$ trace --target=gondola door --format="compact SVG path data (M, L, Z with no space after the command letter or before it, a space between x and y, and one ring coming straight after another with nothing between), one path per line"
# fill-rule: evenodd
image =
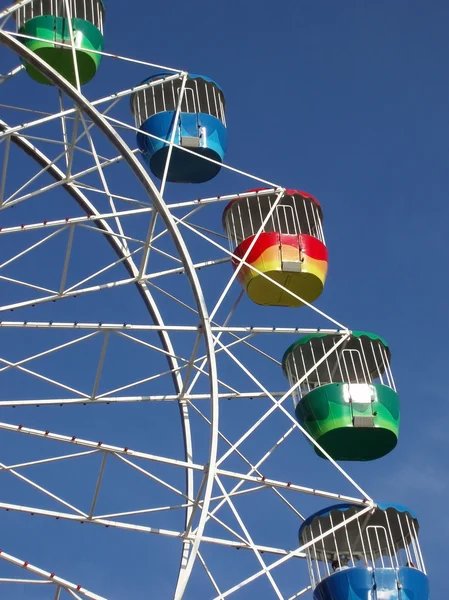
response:
M201 148L201 143L202 129L200 125L198 111L197 103L195 98L195 94L193 89L189 87L185 87L183 100L181 106L181 112L179 121L180 125L180 145L185 148L192 149ZM178 98L179 96L180 88L178 88Z
M301 271L301 262L300 240L298 235L293 207L289 205L281 205L277 207L275 219L277 223L279 234L280 255L281 263L281 271L288 273L297 273Z
M344 368L349 381L348 388L348 398L351 408L353 426L357 428L370 428L374 427L375 421L375 415L373 409L373 402L374 398L373 389L369 382L369 376L366 372L360 351L356 349L346 349L342 352Z

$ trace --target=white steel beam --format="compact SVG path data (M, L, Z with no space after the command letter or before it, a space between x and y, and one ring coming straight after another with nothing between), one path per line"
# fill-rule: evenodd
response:
M114 453L119 455L148 460L168 465L204 472L207 466L200 464L152 454L132 449L133 448L115 446L101 441L97 442L81 438L54 433L47 430L40 430L12 424L0 422L0 430L4 430L32 436L66 443ZM364 505L369 501L365 498L354 497L337 493L301 486L291 482L284 482L265 477L255 476L223 469L217 467L216 474L223 476L269 487L273 486L278 488L327 498L340 501Z
M32 564L25 560L20 559L0 549L0 559L6 562L16 566L55 585L68 591L75 591L82 595L85 598L92 600L107 600L107 599L86 589L82 585L78 585L60 577L53 572L46 571Z

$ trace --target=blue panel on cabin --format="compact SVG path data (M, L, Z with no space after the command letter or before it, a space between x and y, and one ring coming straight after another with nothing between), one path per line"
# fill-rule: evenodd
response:
M374 593L374 587L373 572L365 568L349 568L333 574L322 580L315 589L313 596L314 600L376 600Z
M405 567L401 567L399 570L398 576L400 587L400 600L429 600L429 581L427 576L419 570Z
M221 121L213 116L202 113L181 113L180 118L180 125L177 129L174 140L175 144L182 145L182 137L200 138L200 147L193 149L196 154L221 162L223 161L227 146L227 130ZM191 154L175 148L172 155L167 181L201 183L212 179L220 171L220 165L216 165ZM155 176L161 179L163 175L168 147L164 142L138 133L137 138L138 146ZM154 115L141 124L140 130L165 140L170 141L172 126L175 114L172 110Z
M378 569L372 570L364 568L354 568L346 569L326 577L314 590L314 600L429 600L429 585L427 576L417 569L402 567L397 571L393 569Z

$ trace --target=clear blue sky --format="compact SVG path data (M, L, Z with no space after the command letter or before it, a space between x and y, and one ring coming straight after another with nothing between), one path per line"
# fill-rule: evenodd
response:
M443 598L446 591L449 473L447 378L449 321L447 311L449 286L447 281L449 206L449 118L448 39L449 5L442 0L344 0L282 0L272 3L252 0L145 2L133 0L107 2L106 51L206 74L221 83L226 96L229 133L228 163L290 188L304 189L317 197L323 205L330 266L326 288L317 305L350 328L373 331L387 338L392 350L392 365L402 404L402 421L399 447L382 460L348 469L376 500L404 503L416 511L421 524L421 542L431 581L432 598ZM133 576L147 568L148 552L145 543L112 531L91 534L89 546L66 547L66 556L79 557L79 573L85 573L92 588L121 599L144 593L145 586L118 573L118 553L123 552ZM85 90L91 99L132 85L141 79L141 70L104 61L97 78ZM328 468L304 444L296 457L299 483L340 491ZM238 191L235 177L224 174L203 188L211 195ZM1 519L8 531L26 534L28 517L9 514ZM30 85L24 74L9 97L23 105ZM151 555L159 570L169 563L170 552L177 558L177 546L163 541L167 554ZM309 313L300 311L281 316L284 324L308 326ZM109 581L106 568L94 569L96 552L104 552L116 572ZM248 323L262 314L247 303L240 320ZM32 529L37 539L56 529L43 522ZM296 583L291 582L292 594L305 579L305 563ZM19 423L18 413L6 412L0 419ZM71 579L70 565L59 558L64 575ZM294 522L286 546L293 547L296 533ZM169 596L168 586L154 591L161 599ZM129 425L124 438L133 440L134 430ZM49 541L41 556L54 554ZM140 419L143 407L127 413ZM57 533L57 542L64 549L66 538ZM196 197L189 190L177 193L182 197ZM74 525L60 527L69 537ZM90 436L95 436L95 422L90 421ZM275 526L280 529L292 526L288 521ZM187 598L203 598L198 590ZM102 412L95 409L95 418L100 420Z

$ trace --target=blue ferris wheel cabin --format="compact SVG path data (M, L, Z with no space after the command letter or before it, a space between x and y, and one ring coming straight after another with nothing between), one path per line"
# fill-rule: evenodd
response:
M429 600L429 584L418 539L419 525L415 515L408 509L398 505L380 504L356 519L356 515L367 507L351 504L337 504L315 513L305 520L299 531L299 546L310 545L305 548L314 600Z
M166 181L177 183L204 183L214 178L220 171L227 147L227 132L225 114L225 99L221 87L211 79L202 75L194 74L188 75L182 100L179 121L175 123L176 111L183 78L172 79L174 73L161 73L142 81L151 85L131 95L131 109L138 128L137 143L146 163L157 178L163 178L173 127L175 127L174 144L179 147L173 149Z

